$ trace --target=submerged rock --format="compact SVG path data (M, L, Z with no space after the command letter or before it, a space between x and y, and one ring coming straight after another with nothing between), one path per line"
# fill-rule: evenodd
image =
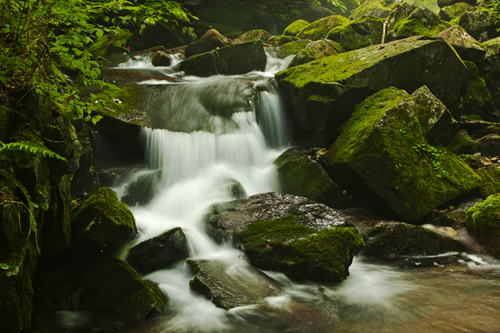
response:
M147 274L157 270L168 268L169 266L186 259L189 255L189 248L187 238L181 228L174 228L174 229L140 243L131 248L127 257L129 264L142 274Z
M336 42L325 39L317 41L311 42L294 57L288 67L289 68L307 63L313 61L341 53L343 51L341 45Z
M190 282L190 289L205 296L209 299L218 307L225 309L231 309L237 307L258 303L267 297L278 296L283 293L283 289L273 280L265 274L249 265L243 260L232 263L228 263L221 261L195 260L188 260L187 263L191 266L192 270L196 275Z
M253 265L261 269L281 272L293 279L300 281L339 282L345 279L348 274L348 268L352 261L352 257L364 246L357 229L353 227L349 216L302 197L276 193L266 193L252 196L245 200L238 200L228 203L213 206L211 213L207 214L205 221L208 234L218 242L226 241L232 238L236 246L245 252Z
M334 28L348 23L349 22L345 17L338 15L332 15L313 22L303 28L296 36L301 39L305 39L318 40L326 37L329 31Z
M486 251L497 259L500 259L500 194L497 194L490 196L483 202L478 203L467 211L467 224L469 231L476 239L479 244L485 247Z
M383 19L367 16L369 17L363 17L349 23L333 29L329 32L327 38L339 43L345 51L350 51L373 45L380 44L382 39L384 21Z

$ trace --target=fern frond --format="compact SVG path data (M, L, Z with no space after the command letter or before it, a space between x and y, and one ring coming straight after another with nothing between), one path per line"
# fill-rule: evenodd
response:
M63 157L51 150L41 144L36 144L32 142L23 141L4 144L4 143L0 141L0 153L5 150L20 150L20 151L24 150L29 152L35 155L40 154L45 157L51 158L55 158L66 162L66 158Z

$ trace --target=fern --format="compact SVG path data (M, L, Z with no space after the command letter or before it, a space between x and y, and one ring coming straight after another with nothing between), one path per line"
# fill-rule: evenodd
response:
M41 144L36 144L33 142L29 142L25 141L9 143L5 144L0 140L0 153L5 150L20 150L20 151L24 150L29 152L35 155L40 154L45 157L51 158L55 158L66 162L66 159L58 154L49 149Z

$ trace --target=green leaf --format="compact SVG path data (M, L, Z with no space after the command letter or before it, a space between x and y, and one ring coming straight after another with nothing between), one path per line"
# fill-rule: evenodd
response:
M0 268L6 270L10 268L10 267L9 265L4 263L0 263Z
M99 39L100 38L102 37L104 32L102 31L104 30L98 30L96 31L96 35Z

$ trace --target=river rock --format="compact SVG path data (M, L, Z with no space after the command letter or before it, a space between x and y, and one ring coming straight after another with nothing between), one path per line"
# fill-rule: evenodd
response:
M253 265L261 269L281 272L293 279L300 281L339 282L345 279L348 274L348 268L352 261L352 257L364 246L358 232L353 226L348 215L302 197L271 192L252 196L245 200L238 200L228 203L213 206L211 212L206 216L205 221L208 234L218 242L226 241L232 238L235 245L245 252Z
M258 30L252 30L245 33L241 35L241 36L234 40L235 43L241 43L250 42L258 40L262 41L263 43L267 43L271 35L270 33L266 31L261 29L256 29Z
M499 36L500 34L497 30L497 27L495 23L498 19L495 14L489 11L470 11L463 14L460 18L458 24L462 27L474 38L481 42L487 41L488 40Z
M218 31L214 29L210 29L199 39L188 46L185 51L185 57L188 58L195 55L207 52L226 46L233 44L228 38L223 35Z
M449 252L459 252L466 251L467 247L462 243L456 240L441 235L423 227L401 222L394 222L379 222L372 227L368 228L361 233L365 243L362 254L384 258L392 258L406 256L430 256L437 255Z
M329 163L328 173L341 188L347 189L357 203L385 213L407 222L415 222L423 218L436 207L478 191L481 185L479 176L454 154L436 148L428 144L423 137L422 127L416 116L418 108L417 103L404 91L393 88L387 88L371 96L358 105L351 118L344 126L343 131L332 147L324 156L325 161Z
M172 60L170 55L163 51L160 50L155 52L152 58L152 62L153 66L162 66L166 67L170 66Z
M127 262L139 272L142 274L147 274L157 270L168 268L169 266L186 259L189 255L189 248L187 238L181 228L175 228L160 235L147 240L140 243L131 248L127 257Z
M412 36L433 36L452 26L449 23L444 21L437 15L429 9L408 3L403 3L395 6L392 11L388 19L387 34L387 41L393 40L402 39Z
M430 91L446 105L456 119L460 116L459 102L466 89L468 71L454 50L442 39L435 40L422 37L410 37L410 38L382 45L376 45L340 54L300 66L294 67L276 74L277 81L284 94L289 110L293 112L293 121L297 129L305 132L309 136L318 131L324 131L329 142L333 142L338 133L335 129L345 122L352 112L353 106L371 94L392 85L411 93L426 84Z
M369 16L381 18L386 18L391 14L392 1L366 0L368 1L363 2L360 6L355 9L349 18L352 20L357 20L364 16Z
M257 70L261 71L265 70L267 59L265 54L263 45L261 41L250 42L232 45L220 48L210 52L199 54L183 61L179 65L179 69L183 71L188 75L195 75L205 77L213 75L224 74L232 75L248 73L253 70Z
M284 36L290 36L295 37L305 26L309 25L309 22L300 19L293 22L288 26L285 29L283 33Z
M283 293L283 289L273 280L265 274L249 265L243 260L232 263L210 260L188 260L187 262L191 267L194 274L196 274L190 282L190 289L205 296L209 299L218 307L228 310L237 307L258 303L267 297L278 296Z
M323 204L333 208L347 208L353 205L347 194L344 194L337 184L333 182L317 159L312 150L300 150L296 148L290 148L281 155L274 163L277 167L278 176L283 193L291 194L304 197Z
M462 60L467 60L472 62L477 63L481 62L484 58L486 54L486 47L480 43L468 34L462 27L456 25L443 31L435 36L440 37L447 41L451 45L452 45L459 55Z
M310 43L295 56L290 63L288 68L304 64L309 62L327 57L338 54L343 51L341 46L339 43L325 39L320 40L316 41Z
M500 258L500 194L495 194L490 196L483 202L478 203L467 211L467 226L470 233L476 238L477 242L485 248L487 252L499 260Z
M157 170L149 173L139 175L135 180L126 185L125 190L125 195L121 196L121 201L129 206L142 205L148 204L157 192L157 185L161 179L161 171Z
M500 76L500 37L488 41L483 44L487 47L487 52L484 61L478 65L479 73L480 77L484 79L488 90L492 96L493 102L496 108L499 109L500 103L500 83L498 79Z
M313 22L303 28L297 35L298 38L303 39L320 40L318 39L326 38L330 30L338 26L340 26L349 22L345 17L338 15L332 15Z
M500 156L500 136L496 134L490 134L476 140L474 144L476 148L477 152L481 153L484 156L494 157L495 156Z
M74 216L71 221L72 235L72 246L79 252L89 255L98 255L103 252L111 252L130 238L137 232L134 216L124 203L119 202L118 197L115 192L108 188L100 188L97 195L93 192L84 197L79 203L79 207L75 211Z
M469 73L469 77L467 87L467 91L464 97L463 112L464 114L479 115L483 120L500 121L500 116L494 109L491 95L487 88L485 81L479 75L478 69L474 63L470 61L464 61L464 62L468 69Z
M384 21L385 20L373 17L363 17L353 21L352 21L347 24L332 29L328 34L327 38L339 43L346 52L373 45L380 44L382 41L382 37Z

